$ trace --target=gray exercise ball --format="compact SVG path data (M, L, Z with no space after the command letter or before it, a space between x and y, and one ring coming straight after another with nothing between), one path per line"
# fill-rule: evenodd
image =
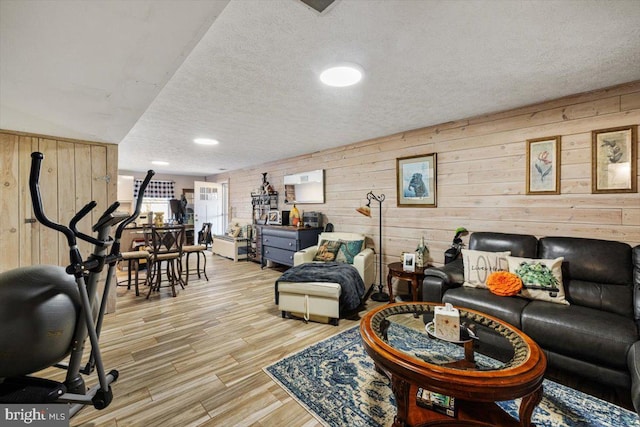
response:
M46 265L38 265L19 268L0 273L0 378L30 374L50 366L60 361L69 354L75 328L80 312L80 300L76 283L74 277L66 273L63 267Z

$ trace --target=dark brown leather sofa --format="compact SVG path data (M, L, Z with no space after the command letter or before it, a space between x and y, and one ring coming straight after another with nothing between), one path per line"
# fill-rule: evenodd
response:
M531 235L479 232L470 235L469 249L494 252L510 250L512 256L531 258L553 259L563 256L562 273L565 293L570 305L565 305L516 297L496 296L486 289L463 287L463 265L460 258L442 267L426 269L422 290L422 300L434 302L448 302L456 306L470 308L492 315L510 323L523 331L539 344L546 354L549 368L573 378L583 378L590 383L628 391L633 406L640 411L640 245L634 248L624 243L604 240L564 237L544 237L539 239ZM499 357L504 350L493 346L492 336L480 330L481 352Z

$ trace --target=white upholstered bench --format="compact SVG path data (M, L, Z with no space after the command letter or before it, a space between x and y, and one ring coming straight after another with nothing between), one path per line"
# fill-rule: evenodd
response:
M236 238L224 235L214 235L211 251L215 254L231 259L236 262L247 258L247 238Z
M341 291L341 286L337 283L315 282L294 283L290 282L283 282L278 284L279 301L278 306L282 313L282 317L286 318L288 312L294 316L313 321L338 325L340 312L339 311L339 302Z

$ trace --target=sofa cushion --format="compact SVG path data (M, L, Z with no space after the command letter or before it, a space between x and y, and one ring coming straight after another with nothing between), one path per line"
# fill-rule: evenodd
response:
M312 261L328 262L332 262L336 260L337 253L338 253L342 244L340 241L326 240L322 240L318 246L316 253Z
M311 295L338 300L340 298L341 292L341 287L339 283L323 282L279 282L277 291L281 294L286 293L294 294Z
M501 252L493 252L473 250L466 249L462 249L462 256L464 268L464 286L478 288L487 288L486 281L490 274L497 271L508 271L508 265L506 257L511 253L507 251Z
M491 232L475 232L471 234L468 247L472 250L478 250L494 252L506 251L510 251L512 256L533 258L537 257L538 241L536 237L532 235L515 234Z
M562 266L563 258L561 257L554 259L536 259L515 257L507 256L510 272L518 275L522 280L523 286L520 292L520 296L531 299L541 300L561 304L568 304L565 298L562 276Z
M523 309L530 301L526 299L518 297L503 297L492 294L489 290L483 289L464 287L449 289L445 294L443 298L443 302L448 302L457 307L473 309L498 318L520 329L521 325L520 313Z
M546 237L540 239L539 248L539 258L549 258L564 257L563 270L563 276L566 298L571 303L622 315L631 318L633 317L633 270L631 248L627 243L594 239L563 237Z
M543 349L547 359L547 366L552 368L546 371L551 374L550 378L557 377L559 370L561 375L559 379L563 378L568 378L569 383L580 377L581 380L575 384L580 388L579 384L585 379L590 383L595 382L599 384L622 389L629 389L630 385L629 373L626 369L622 370L573 358Z
M542 347L552 352L601 365L626 370L626 355L632 344L639 339L633 319L624 317L616 314L577 305L568 305L554 304L542 301L533 301L524 308L522 315L522 330Z
M353 240L355 241L344 240L340 239L341 244L339 251L336 256L336 262L344 262L349 264L353 264L354 257L361 251L364 244L364 240Z

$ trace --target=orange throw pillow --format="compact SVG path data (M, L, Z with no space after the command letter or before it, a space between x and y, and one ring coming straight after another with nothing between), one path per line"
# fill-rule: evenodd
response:
M516 274L504 271L498 271L490 274L487 279L486 284L489 290L493 293L500 296L510 296L517 295L520 291L523 285L521 278Z

